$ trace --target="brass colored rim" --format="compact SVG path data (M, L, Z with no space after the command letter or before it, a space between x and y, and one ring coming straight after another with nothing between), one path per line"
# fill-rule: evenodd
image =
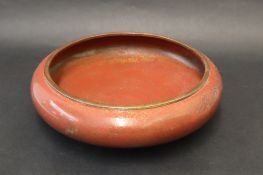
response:
M191 47L185 44L170 38L162 36L146 33L120 32L122 33L109 33L101 34L81 39L70 43L56 50L48 56L46 64L44 70L44 75L49 85L56 91L63 96L69 99L82 104L84 105L88 105L94 107L109 109L126 110L140 110L144 109L155 108L167 105L178 102L191 96L201 89L206 83L208 81L210 69L209 65L207 60L202 53ZM52 60L59 52L72 46L88 40L99 38L107 37L110 36L142 36L160 39L168 41L181 46L193 52L198 56L202 63L204 67L204 73L202 78L200 82L191 90L181 95L171 99L159 102L139 105L129 105L125 106L117 105L112 105L94 102L89 100L77 97L70 95L59 87L53 80L51 77L49 68Z

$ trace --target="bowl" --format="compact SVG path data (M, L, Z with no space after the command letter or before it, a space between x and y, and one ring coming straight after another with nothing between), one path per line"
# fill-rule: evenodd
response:
M209 58L199 51L187 45L170 38L144 33L108 33L84 38L57 49L48 55L39 65L33 74L31 85L31 96L36 109L42 118L55 130L74 139L91 144L109 147L130 148L150 146L169 142L183 137L198 129L212 117L219 104L223 88L221 76L216 67Z

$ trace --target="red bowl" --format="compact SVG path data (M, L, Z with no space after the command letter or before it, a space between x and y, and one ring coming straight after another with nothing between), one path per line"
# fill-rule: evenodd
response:
M34 105L42 118L52 127L61 133L78 140L92 144L111 147L136 147L149 146L164 143L178 139L194 131L206 123L215 111L219 103L223 88L220 74L209 58L200 52L178 41L165 37L142 33L111 33L89 37L73 42L52 52L40 63L33 75L31 86L31 93Z

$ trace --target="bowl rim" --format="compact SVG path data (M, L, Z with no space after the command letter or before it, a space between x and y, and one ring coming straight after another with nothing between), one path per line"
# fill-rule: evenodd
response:
M210 69L208 61L204 54L190 46L179 41L168 37L149 33L131 32L113 32L107 33L99 34L81 38L63 46L57 49L47 56L47 60L44 66L44 76L50 86L57 92L66 98L84 105L100 108L108 109L127 110L140 110L159 107L168 105L174 103L178 102L189 97L193 95L201 89L207 82L209 77ZM189 91L173 98L159 102L142 104L138 105L114 105L99 103L86 99L73 96L66 92L57 85L53 80L50 74L50 65L52 61L60 52L69 48L74 45L76 45L89 40L106 37L110 36L138 36L147 37L164 40L180 46L192 52L197 55L204 67L204 72L202 78L196 86Z

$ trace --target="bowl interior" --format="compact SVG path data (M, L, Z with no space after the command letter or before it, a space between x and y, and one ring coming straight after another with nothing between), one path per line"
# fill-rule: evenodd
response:
M147 36L121 35L115 35L111 36L96 37L80 41L60 50L52 60L49 67L49 72L52 79L60 89L69 95L75 97L100 104L128 106L149 104L169 100L175 98L188 92L195 88L200 82L204 74L204 65L198 56L191 50L175 42L156 37Z

